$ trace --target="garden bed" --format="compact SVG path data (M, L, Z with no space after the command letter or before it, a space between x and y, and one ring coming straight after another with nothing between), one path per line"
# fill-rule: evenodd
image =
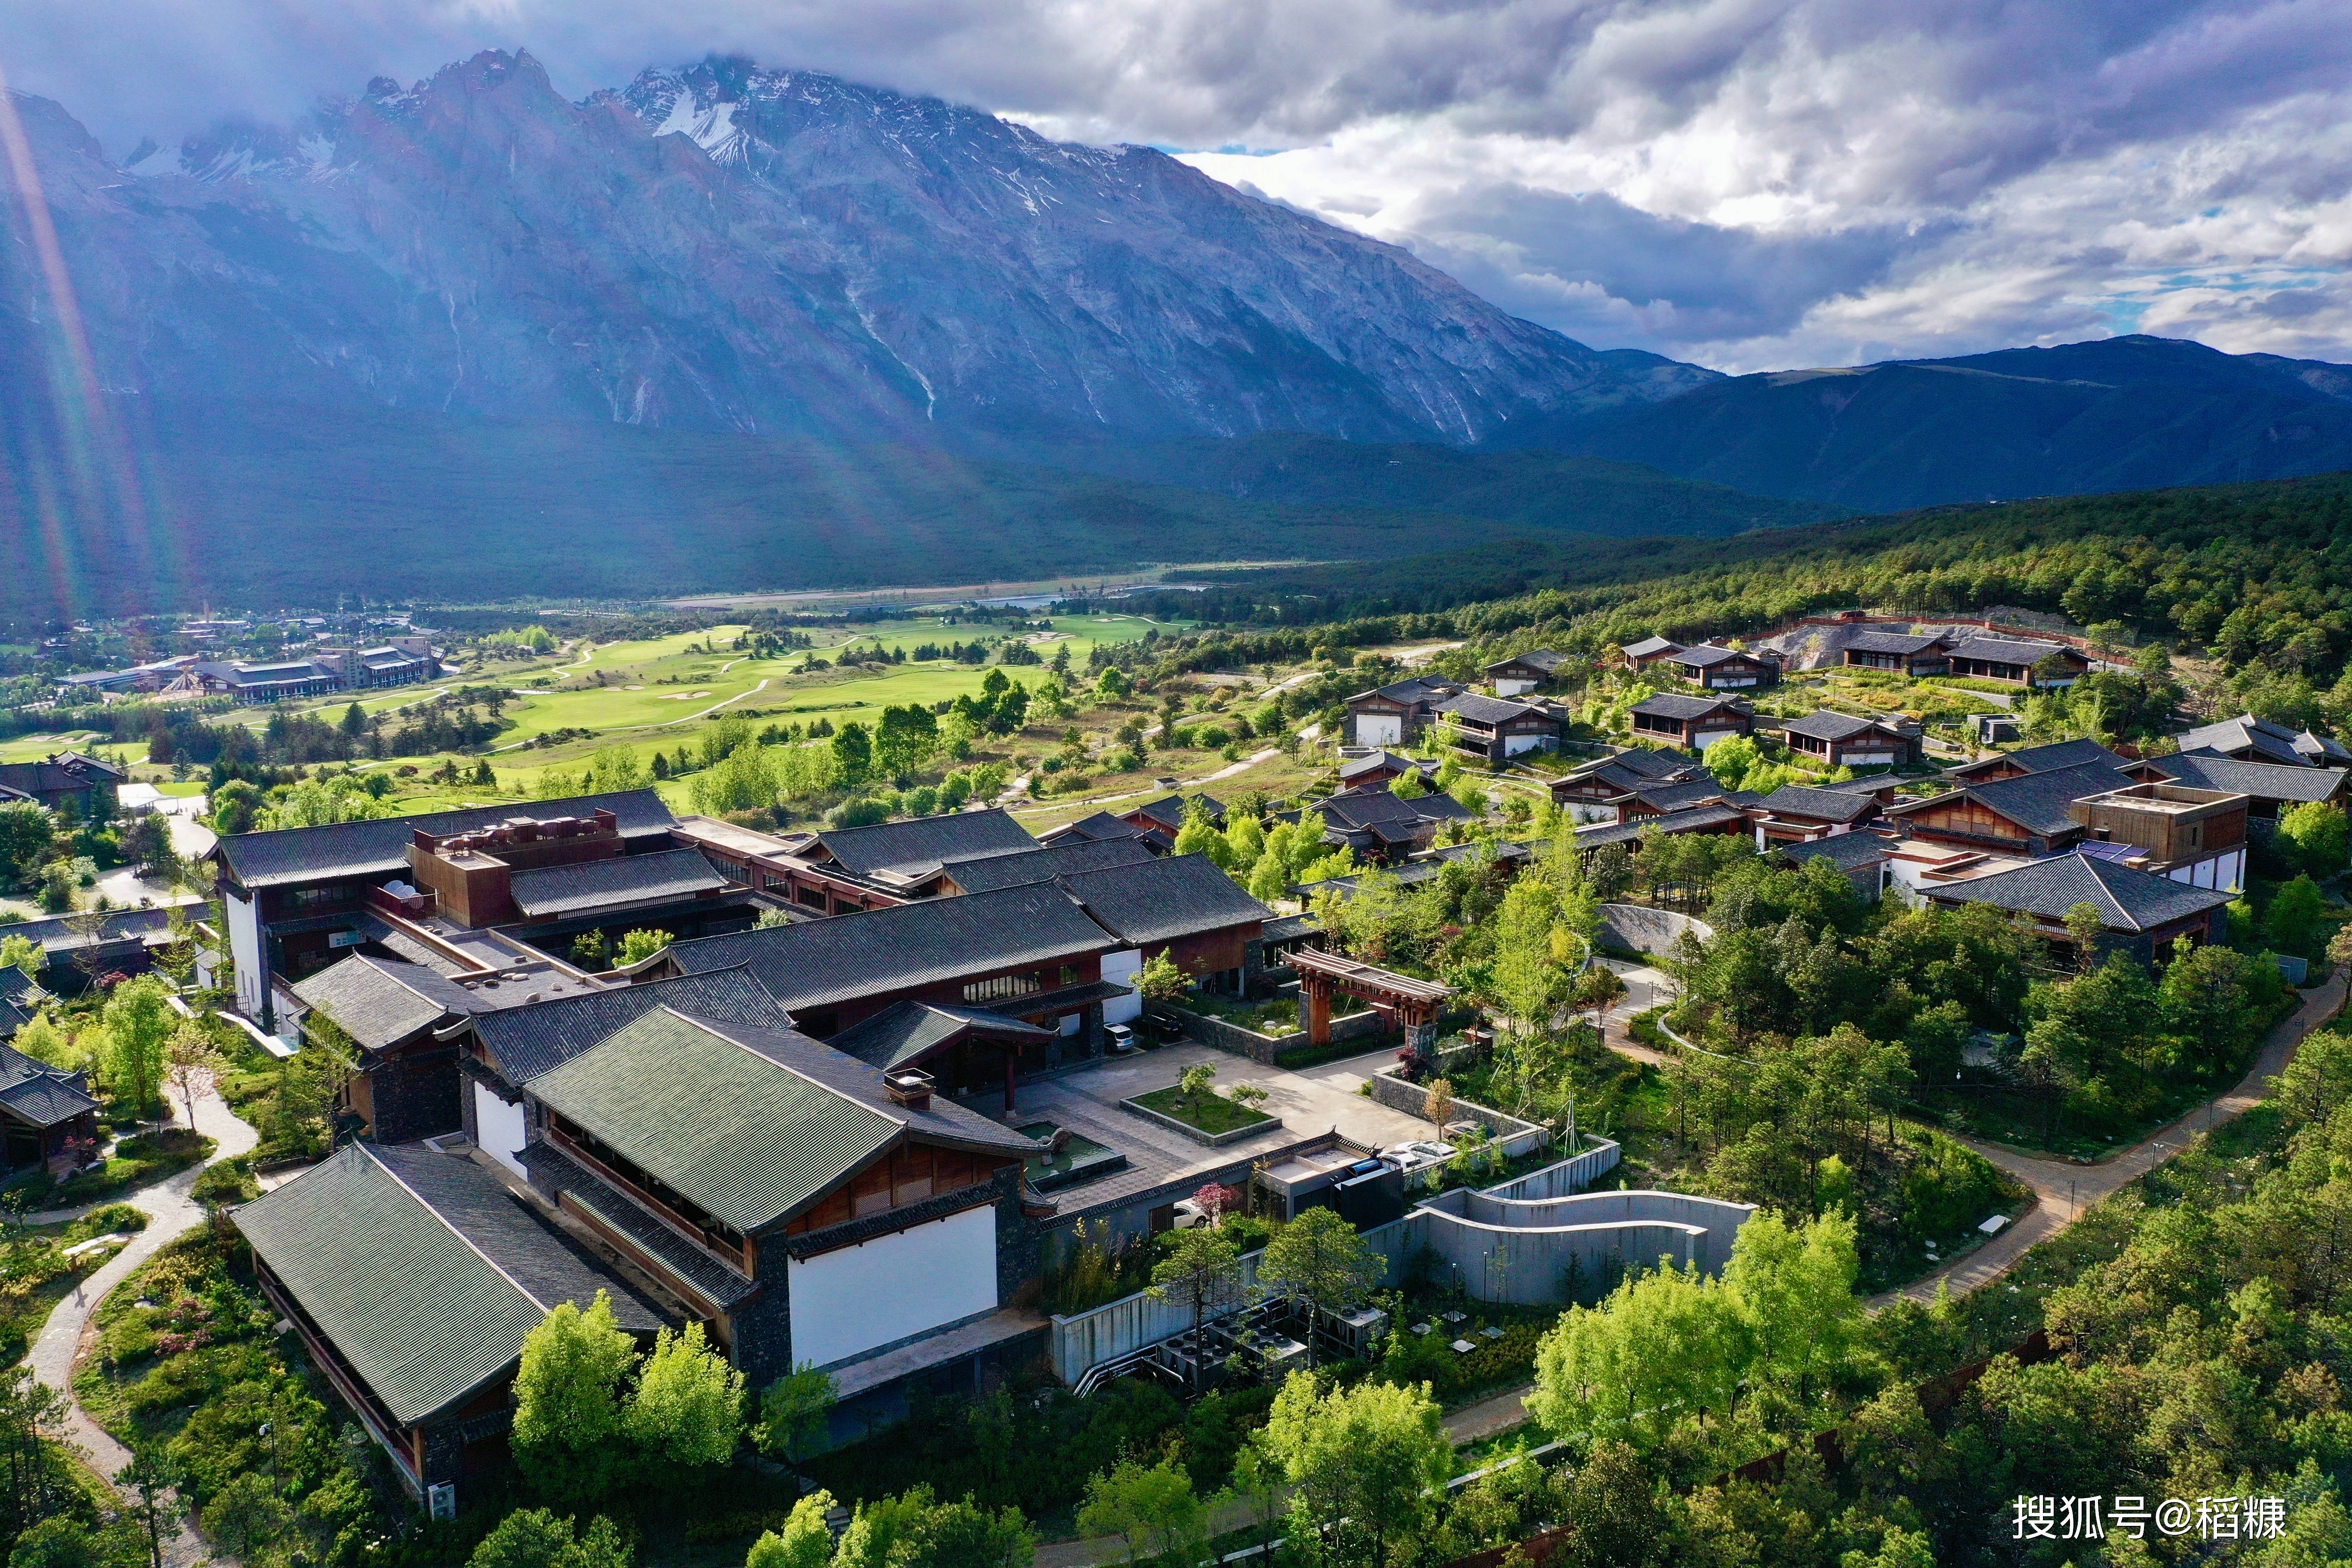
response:
M216 1145L212 1138L182 1128L171 1127L119 1140L101 1169L86 1173L55 1185L38 1197L42 1206L60 1209L104 1200L148 1185L210 1158Z
M1244 1107L1212 1091L1188 1098L1178 1085L1122 1100L1121 1106L1204 1144L1213 1147L1282 1128L1282 1122L1274 1116Z

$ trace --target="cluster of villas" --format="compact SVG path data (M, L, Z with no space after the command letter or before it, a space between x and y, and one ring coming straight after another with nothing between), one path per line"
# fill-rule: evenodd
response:
M68 703L137 692L164 701L225 696L257 703L412 684L436 679L442 673L439 652L425 636L401 635L376 646L321 647L302 654L269 661L226 660L197 655L178 656L116 670L92 671L62 678L57 699Z

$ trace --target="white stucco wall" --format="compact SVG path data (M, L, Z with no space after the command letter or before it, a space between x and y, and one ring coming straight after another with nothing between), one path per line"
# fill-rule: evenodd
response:
M223 902L229 932L231 954L236 971L236 981L239 1009L257 1020L260 1017L266 988L257 899L241 900L232 894L224 894Z
M1367 714L1359 717L1356 725L1356 744L1370 747L1399 744L1402 740L1402 721L1400 716L1392 714L1380 715Z
M1100 964L1100 977L1104 982L1127 984L1132 987L1142 963L1139 950L1124 950L1105 954ZM1143 1000L1139 992L1131 990L1126 995L1107 1000L1102 1006L1105 1024L1131 1022L1141 1015Z
M791 1259L787 1273L793 1363L827 1366L866 1351L993 1310L997 1307L994 1208L986 1205L933 1222L805 1259Z
M520 1177L529 1174L518 1156L527 1139L527 1120L524 1108L519 1103L509 1104L479 1082L471 1085L475 1100L477 1144Z

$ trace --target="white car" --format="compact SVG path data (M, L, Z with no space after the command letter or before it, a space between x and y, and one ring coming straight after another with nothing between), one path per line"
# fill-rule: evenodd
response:
M1107 1047L1110 1054L1122 1056L1134 1053L1139 1049L1134 1030L1131 1026L1123 1023L1108 1025L1105 1030Z

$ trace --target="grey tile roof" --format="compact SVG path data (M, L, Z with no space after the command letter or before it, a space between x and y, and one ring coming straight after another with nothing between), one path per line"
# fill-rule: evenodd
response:
M1671 662L1688 668L1708 668L1733 659L1746 658L1760 663L1769 662L1760 655L1742 652L1717 645L1703 644L1683 649L1672 657Z
M1600 766L1621 770L1645 779L1666 779L1688 773L1697 766L1683 754L1634 745L1618 752Z
M742 963L685 976L607 989L478 1015L474 1032L507 1081L519 1086L581 1054L656 1006L668 1006L686 1016L723 1023L788 1028L792 1020Z
M2087 902L2097 908L2107 929L2133 932L2143 931L2227 905L2235 896L2227 890L2204 889L2088 855L2068 853L1971 879L1926 889L1927 896L1947 902L1981 902L2060 920L2075 905Z
M321 1011L364 1049L381 1050L446 1018L487 1011L489 1005L461 984L430 969L400 960L355 953L293 985L293 994L313 1011Z
M417 828L436 835L467 832L521 816L542 821L556 817L591 816L598 807L614 812L624 837L642 838L665 834L676 820L657 793L649 789L562 799L509 804L468 810L230 836L220 838L217 851L236 882L254 889L362 876L388 875L407 870L406 851Z
M1213 822L1221 821L1225 814L1225 805L1214 797L1198 791L1188 794L1171 795L1120 813L1125 818L1141 816L1172 833L1181 828L1192 801L1198 799L1203 811Z
M2007 754L2007 761L2030 772L2043 773L2096 763L2118 769L2127 764L2126 759L2091 739L2074 739L2021 749Z
M270 1271L396 1421L411 1425L461 1405L517 1364L526 1334L562 1300L586 1305L601 1289L611 1296L616 1318L628 1328L647 1331L662 1322L651 1307L534 1214L497 1178L471 1160L411 1146L390 1148L354 1143L234 1214L236 1222Z
M933 898L887 909L847 913L796 925L702 938L674 944L667 952L687 973L748 963L753 975L788 1011L798 1011L1108 950L1118 944L1054 884L1036 884L955 898Z
M869 877L879 871L930 868L959 860L1034 847L1036 839L1001 808L976 812L958 812L856 828L827 829L818 838L837 863L855 875Z
M826 1044L833 1048L885 1072L917 1060L946 1043L975 1031L990 1038L1046 1041L1056 1037L1055 1031L983 1009L941 1005L904 1000L833 1037Z
M1580 850L1595 848L1612 844L1636 844L1645 831L1654 828L1669 833L1705 831L1748 822L1747 815L1735 805L1725 804L1698 806L1626 823L1582 827L1575 831L1575 845Z
M2312 760L2297 743L2297 732L2248 713L2180 732L2176 739L2179 751L2188 752L2206 747L2227 755L2252 750L2256 760L2284 765L2307 765Z
M1811 858L1824 858L1846 871L1885 861L1890 845L1877 835L1865 832L1848 832L1806 842L1777 846L1774 852L1797 864Z
M889 1100L877 1069L797 1034L692 1020L665 1009L648 1014L589 1051L533 1081L531 1094L662 1184L743 1235L755 1233L811 1204L910 1131L960 1146L1026 1157L1032 1151L1022 1136L942 1099L919 1110Z
M1706 717L1721 709L1743 714L1748 711L1745 705L1727 698L1688 696L1675 693L1663 693L1646 699L1631 709L1632 713L1685 721Z
M2098 763L2087 763L1966 786L1969 798L2018 824L2032 833L2044 835L2061 834L2077 826L2067 809L2074 801L2130 786L2132 780L2117 768Z
M2000 637L1979 634L1969 636L1952 648L1952 658L2030 666L2054 653L2082 657L2077 650L2064 644Z
M1255 900L1202 854L1152 858L1134 864L1066 875L1059 881L1096 921L1129 945L1168 942L1271 920L1276 912Z
M1048 880L1061 874L1149 861L1154 858L1139 837L1126 837L1102 839L1073 838L1059 844L957 862L948 868L949 876L966 895Z
M1046 837L1058 842L1074 838L1099 842L1125 839L1139 839L1152 831L1104 812L1098 811L1048 832Z
M1567 662L1565 656L1548 648L1535 648L1487 664L1485 668L1489 673L1517 663L1537 669L1549 677Z
M2347 770L2237 760L2218 755L2181 753L2148 759L2140 766L2188 785L2240 794L2265 800L2300 803L2336 799L2345 784Z
M18 1120L36 1128L47 1129L97 1110L99 1102L89 1093L82 1075L53 1068L7 1046L0 1044L0 1104ZM7 1028L0 1037L15 1032Z
M1942 640L1939 635L1906 633L1888 630L1864 629L1853 632L1842 639L1842 647L1854 651L1907 656L1924 652L1937 646Z
M2297 734L2294 743L2295 751L2307 760L2318 765L2336 763L2352 764L2352 752L2334 738L2305 730Z
M15 998L0 990L0 1041L9 1040L26 1025L31 1021L31 1014L18 1005ZM0 983L9 985L16 984L12 979Z
M1657 811L1668 813L1697 805L1707 801L1725 797L1729 792L1710 774L1683 782L1663 784L1644 784L1634 795L1635 799Z
M59 916L17 922L0 929L0 934L21 937L38 942L52 958L86 946L84 937L73 922L80 917ZM169 912L163 908L112 911L103 915L97 941L100 946L156 936L169 929ZM190 910L192 918L201 918L201 910Z
M1435 704L1435 711L1453 713L1464 720L1484 726L1493 727L1529 716L1549 718L1542 708L1532 704L1465 692Z
M1668 639L1654 635L1635 642L1622 645L1622 651L1630 658L1639 658L1671 651L1679 651L1680 646Z
M1781 727L1786 733L1801 735L1828 742L1841 742L1881 727L1877 721L1823 710L1784 723Z
M1791 785L1784 785L1766 795L1759 804L1761 809L1777 816L1793 816L1831 822L1850 822L1875 814L1878 803L1868 795Z
M1475 814L1439 791L1409 799L1397 797L1386 787L1374 786L1334 794L1316 805L1329 825L1345 828L1369 828L1383 826L1401 826L1436 821L1474 819Z
M1343 760L1338 768L1338 776L1344 782L1373 773L1401 773L1416 770L1433 774L1438 764L1384 751L1376 751L1363 757Z
M513 872L510 889L517 908L529 917L560 916L614 905L665 899L686 899L725 889L729 883L697 849L684 848L613 857Z
M1347 700L1351 703L1375 694L1409 706L1424 705L1460 692L1463 689L1455 683L1434 677L1414 677L1388 685Z

